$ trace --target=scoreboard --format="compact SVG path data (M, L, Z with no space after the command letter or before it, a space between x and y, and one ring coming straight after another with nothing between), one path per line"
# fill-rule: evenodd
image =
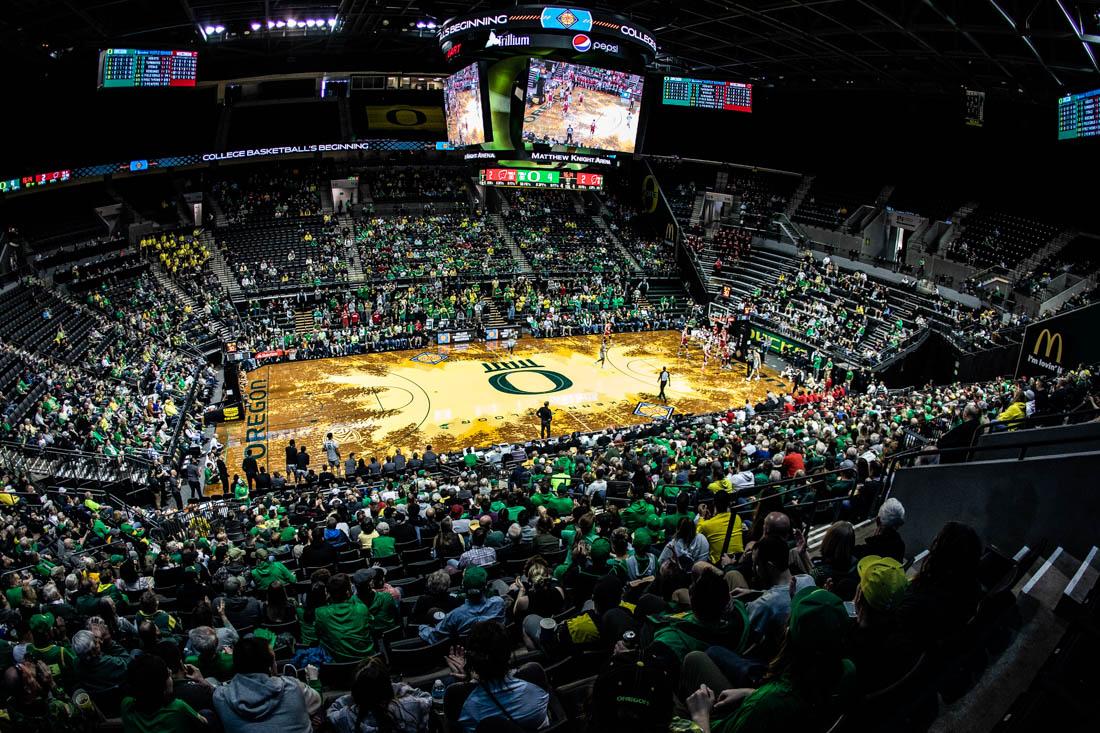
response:
M752 85L745 83L705 80L681 77L665 77L663 84L662 103L666 105L692 107L704 109L752 112Z
M192 87L196 86L197 51L168 50L121 49L113 48L100 51L99 68L99 88L168 87Z
M483 185L503 187L519 187L603 190L604 178L603 174L580 171L563 170L497 168L480 169L479 182Z
M72 178L72 171L68 169L45 172L9 179L0 180L0 193L6 193L67 182Z
M1058 139L1062 140L1092 137L1100 135L1100 88L1088 92L1073 94L1058 99Z

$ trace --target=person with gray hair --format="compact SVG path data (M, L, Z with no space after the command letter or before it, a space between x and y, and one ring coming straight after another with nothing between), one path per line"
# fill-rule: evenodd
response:
M961 415L962 421L950 430L942 435L936 443L936 447L942 450L966 448L972 446L982 425L982 411L976 403L970 401L963 409ZM956 450L951 452L940 455L940 463L960 463L968 460L970 452L961 450Z
M192 653L185 658L185 662L198 668L202 674L204 678L213 678L225 683L233 677L234 671L232 654L220 648L217 632L211 626L200 626L191 630L188 635L188 643Z
M111 655L103 652L99 637L90 630L79 630L72 638L72 648L77 657L77 677L80 687L91 693L103 691L122 684L125 679L126 671L131 660L130 655Z
M854 555L859 558L872 555L892 558L904 564L905 559L905 543L898 530L905 522L905 510L900 501L892 497L885 500L879 510L875 520L876 526L875 533L868 537L865 542L857 546L854 551Z

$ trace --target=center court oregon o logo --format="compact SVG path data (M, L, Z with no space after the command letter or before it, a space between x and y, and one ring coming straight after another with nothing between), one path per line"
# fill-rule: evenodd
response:
M573 382L567 377L561 373L543 368L532 360L519 360L506 362L482 362L485 372L491 375L488 380L489 384L496 390L506 394L517 395L533 395L550 394L568 389L573 386ZM550 389L531 391L518 388L510 381L510 376L517 373L536 373L545 377L550 382Z

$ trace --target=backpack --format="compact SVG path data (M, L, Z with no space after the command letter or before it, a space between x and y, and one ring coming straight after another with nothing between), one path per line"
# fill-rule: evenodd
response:
M629 730L633 733L667 731L673 716L673 697L674 681L658 665L635 659L613 660L607 670L596 679L592 691L590 728L611 731Z

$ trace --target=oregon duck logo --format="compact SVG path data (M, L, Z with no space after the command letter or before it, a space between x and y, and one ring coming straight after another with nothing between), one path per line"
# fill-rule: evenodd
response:
M566 390L573 386L573 382L566 376L558 372L544 368L531 359L502 362L481 362L486 374L490 374L488 381L493 388L505 394L520 395L533 395L548 394ZM547 380L548 389L526 389L516 386L512 381L512 377L517 374L538 374Z

